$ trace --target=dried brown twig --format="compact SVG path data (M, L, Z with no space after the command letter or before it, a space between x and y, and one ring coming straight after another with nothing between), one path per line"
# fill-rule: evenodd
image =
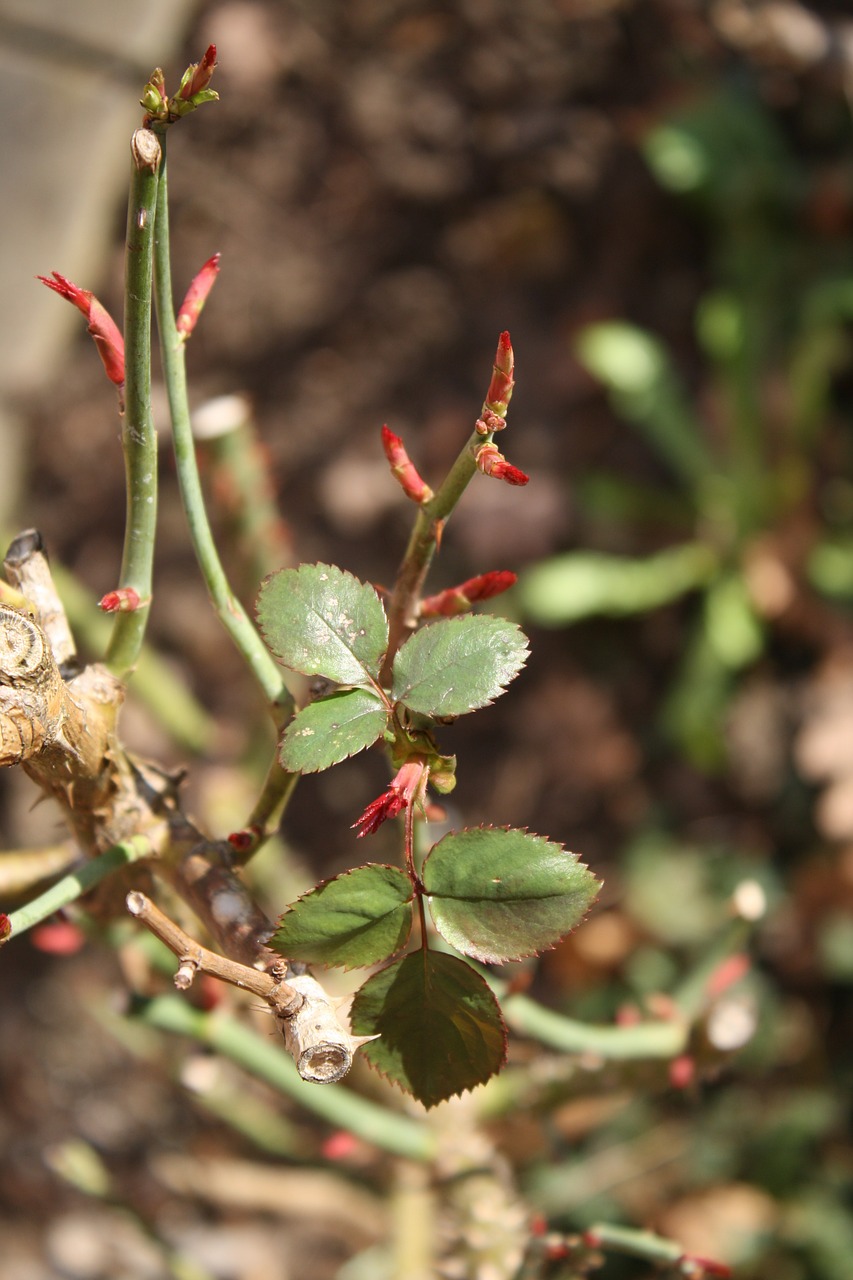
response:
M9 587L0 594L0 766L21 765L42 791L58 802L82 854L92 859L125 840L145 838L152 854L100 886L94 908L109 916L119 910L127 894L129 909L182 957L176 985L187 986L194 967L259 995L270 1004L303 1079L324 1082L340 1079L347 1072L359 1043L337 1020L334 1004L315 980L306 976L284 978L284 963L265 946L273 928L234 869L229 842L211 840L183 813L179 793L180 779L127 753L118 736L118 718L125 688L101 663L78 667L73 638L52 578L40 535L31 529L15 538L3 563ZM217 955L194 942L139 890L150 887L165 879L197 916L225 955Z

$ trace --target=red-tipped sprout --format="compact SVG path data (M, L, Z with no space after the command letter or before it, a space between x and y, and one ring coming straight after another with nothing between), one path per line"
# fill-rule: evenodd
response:
M121 333L110 315L90 291L79 288L55 270L50 277L37 276L40 281L73 304L88 320L88 331L94 341L108 377L117 387L122 387L125 379L125 364L124 341Z
M211 43L200 62L196 64L191 64L183 75L177 97L183 100L188 101L207 88L209 84L216 65L216 46Z
M8 914L0 912L0 945L8 941L12 935L12 926Z
M253 851L258 847L262 834L261 828L253 824L252 826L230 833L227 838L229 844L238 854L245 855Z
M132 587L123 587L106 593L99 602L99 608L106 613L121 613L134 612L138 610L142 602L138 592Z
M221 255L217 253L208 259L192 281L189 287L176 317L176 328L182 340L186 341L192 333L219 272Z
M425 760L419 757L413 757L402 765L384 793L368 805L352 828L357 828L359 838L376 832L386 820L398 816L401 812L417 803L423 804L426 785L429 774L429 767Z
M455 616L467 612L476 601L486 600L504 592L514 585L517 580L517 575L510 571L492 571L468 580L459 585L423 599L418 610L419 616L424 619Z
M486 443L478 448L475 457L476 466L484 474L503 481L514 486L525 486L529 481L529 476L519 469L508 462L494 444Z
M382 442L384 451L391 466L392 473L401 485L405 494L414 501L420 504L427 503L433 496L433 490L426 484L409 458L401 438L394 434L385 424L382 428Z
M484 411L490 411L504 419L514 386L513 372L514 368L514 355L509 332L505 331L500 336L491 379L484 405Z

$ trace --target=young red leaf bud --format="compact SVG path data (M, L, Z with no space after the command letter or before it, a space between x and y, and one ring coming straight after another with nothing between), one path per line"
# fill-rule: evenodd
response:
M120 613L135 612L140 607L141 601L139 594L134 588L127 587L114 590L105 594L99 602L99 608L103 611L109 613L122 612Z
M423 480L410 460L400 437L391 432L386 424L382 428L382 442L384 451L391 466L392 473L399 482L406 495L414 501L422 504L433 498L433 491Z
M208 259L192 281L176 317L177 331L183 340L188 339L195 327L197 321L218 274L221 255L217 253Z
M517 575L510 571L492 571L468 580L457 586L423 599L418 610L420 618L451 617L466 612L475 601L484 600L500 594L510 588L517 580Z
M110 315L90 291L81 289L54 270L52 278L41 276L36 277L44 284L72 303L87 319L89 333L93 338L109 379L118 386L123 386L125 376L124 343L121 333Z
M514 384L513 376L514 364L514 356L509 333L505 330L500 336L491 379L483 409L491 410L503 419L511 397Z
M209 84L216 65L216 46L211 44L207 49L201 61L188 67L182 78L177 97L186 101L190 100L197 94L206 89Z
M475 428L478 434L485 435L504 429L507 426L505 420L489 408L485 408L481 417L475 424Z
M477 468L485 475L504 480L506 483L517 486L525 486L529 481L529 476L508 462L494 444L484 444L477 451L475 458Z
M258 845L261 834L261 828L255 825L248 828L229 834L227 838L228 842L236 852L243 854L250 852Z
M8 915L0 911L0 946L8 941L12 934L11 924Z
M427 780L430 769L423 758L413 757L403 763L389 786L383 794L369 804L356 822L352 824L352 828L358 828L358 838L375 833L385 821L396 816L402 811L417 802L422 804Z

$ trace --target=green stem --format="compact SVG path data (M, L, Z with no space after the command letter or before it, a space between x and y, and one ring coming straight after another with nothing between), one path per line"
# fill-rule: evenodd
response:
M151 844L145 837L139 836L117 844L98 857L87 862L76 871L63 877L42 894L16 911L9 914L10 940L41 922L58 910L68 905L113 873L125 866L151 855Z
M152 591L152 570L156 528L157 494L157 439L151 411L151 288L156 208L160 168L161 146L154 131L142 128L133 135L130 194L126 238L124 335L125 341L125 407L122 435L127 494L127 513L120 585L137 591L141 605L134 611L117 614L105 661L112 673L122 679L130 673L138 658L148 618Z
M134 696L147 705L159 723L181 747L197 754L209 752L217 737L217 725L192 695L187 686L153 648L143 644L134 671ZM105 640L111 628L111 620L98 609L92 597L73 575L61 565L53 563L52 574L75 637L82 647L92 653L103 652Z
M394 655L415 624L415 610L422 592L423 585L444 526L476 471L475 453L483 444L491 442L494 433L484 434L474 431L462 449L441 486L431 499L420 507L397 577L388 607L389 625L389 644L379 681L384 685L389 684Z
M688 1023L680 1021L651 1021L625 1026L598 1026L581 1023L551 1011L524 995L511 995L502 1002L502 1011L508 1025L519 1034L529 1036L560 1052L591 1053L609 1060L669 1059L684 1051L689 1031Z
M138 1016L147 1024L172 1033L190 1036L212 1048L329 1123L343 1128L388 1152L419 1161L428 1161L434 1157L436 1141L430 1130L415 1120L393 1112L351 1092L343 1086L306 1084L300 1077L292 1060L280 1047L236 1020L219 1014L203 1014L177 995L157 997L146 1004Z
M684 1256L683 1247L672 1241L658 1236L649 1231L608 1224L596 1224L584 1232L584 1242L593 1248L606 1250L662 1264L679 1262Z
M171 417L177 474L183 503L197 559L215 610L261 688L279 723L292 712L293 702L280 670L242 606L231 590L215 545L207 513L195 454L187 392L184 345L176 327L172 295L168 216L167 174L164 143L164 154L157 203L154 285L162 360Z

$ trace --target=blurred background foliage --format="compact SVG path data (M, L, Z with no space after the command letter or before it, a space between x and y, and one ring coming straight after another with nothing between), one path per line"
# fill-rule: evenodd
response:
M178 280L220 248L224 271L190 351L198 400L235 390L248 393L288 525L277 553L332 561L379 583L391 578L410 517L385 471L377 431L388 420L430 480L441 475L478 411L497 332L511 329L519 379L501 448L533 477L524 492L478 483L448 527L432 590L495 567L521 574L505 607L532 635L530 668L505 699L451 734L461 769L450 821L524 824L580 850L606 886L599 905L578 933L514 980L558 1012L595 1023L670 1016L673 1000L724 974L681 1059L671 1065L558 1054L532 1039L515 1039L509 1067L473 1108L525 1202L560 1233L605 1221L652 1228L754 1280L848 1280L853 1268L853 1151L850 1140L853 1024L853 32L847 3L645 0L290 3L235 0L199 5L178 67L216 40L222 100L171 148ZM367 1141L335 1146L327 1123L243 1080L179 1067L187 1049L110 1013L101 960L69 960L74 1008L109 1031L99 1055L69 1038L87 1069L65 1079L49 1066L54 1038L73 1031L54 1006L59 962L20 947L21 993L3 994L9 1161L0 1185L19 1222L36 1223L55 1259L80 1201L45 1209L67 1171L42 1155L58 1139L81 1133L112 1172L113 1199L224 1277L251 1272L198 1250L198 1214L175 1209L164 1157L182 1151L331 1170L325 1203L341 1205L333 1241L311 1219L272 1230L249 1205L208 1206L206 1230L223 1242L245 1227L244 1261L258 1240L323 1276L403 1275L399 1232L355 1228L344 1197L359 1182L400 1211L432 1204L439 1234L453 1214ZM20 523L35 523L91 596L113 587L121 513L121 461L104 462L116 425L94 361L82 346L42 389L26 393L28 480L15 507ZM217 833L240 823L248 807L259 733L238 665L206 615L164 460L163 544L154 632L160 652L203 707L191 801ZM273 910L309 884L356 861L349 825L385 779L380 760L360 757L299 787L281 844L256 868L256 883ZM29 797L4 778L6 844L33 843ZM128 728L158 758L187 758L151 719L132 708ZM257 585L222 509L220 531L247 600ZM651 1276L650 1263L607 1255L605 1280ZM489 1277L458 1244L441 1274ZM118 213L115 247L104 263L103 297L118 299ZM530 1274L569 1278L575 1264L555 1258ZM364 1072L350 1087L395 1107ZM371 857L395 857L380 835ZM731 953L750 961L726 972Z

